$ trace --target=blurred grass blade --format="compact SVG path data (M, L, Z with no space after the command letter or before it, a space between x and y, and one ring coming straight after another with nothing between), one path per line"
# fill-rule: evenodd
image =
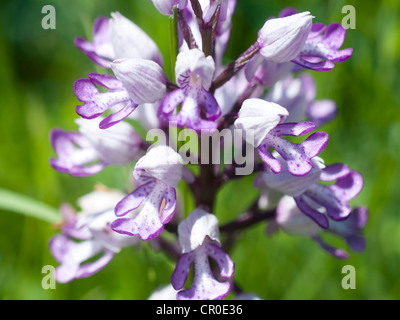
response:
M4 189L0 189L0 210L4 210L13 212L28 216L34 217L50 223L54 223L60 220L58 209L37 200L22 194L8 190Z

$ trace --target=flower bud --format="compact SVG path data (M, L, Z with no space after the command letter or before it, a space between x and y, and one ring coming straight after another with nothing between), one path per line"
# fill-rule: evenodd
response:
M258 42L260 46L260 54L266 59L273 62L280 63L286 62L296 58L302 49L309 34L311 29L313 16L311 16L309 12L304 12L282 18L268 19L258 34Z

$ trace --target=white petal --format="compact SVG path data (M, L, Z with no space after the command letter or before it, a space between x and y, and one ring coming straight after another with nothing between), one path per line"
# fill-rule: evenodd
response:
M144 31L131 21L118 12L111 13L112 18L110 20L109 26L110 38L113 46L115 58L117 59L122 58L141 58L151 60L161 65L163 64L163 61L161 53L159 49L155 43Z
M187 218L180 223L178 228L179 242L182 248L182 253L186 253L194 250L203 244L203 243L207 236L210 240L215 242L219 245L221 245L219 238L218 220L216 216L201 209L196 209L191 212Z
M170 147L163 145L158 145L149 149L145 156L139 159L135 167L134 173L134 177L139 180L146 178L154 178L172 187L176 187L182 178L183 160L181 156Z
M171 284L157 288L150 296L149 296L147 300L176 300L177 291L175 290Z
M166 78L161 66L151 60L141 59L119 59L111 62L111 67L115 75L123 84L133 102L137 104L150 103L155 102L163 98L166 92Z
M277 212L276 221L281 228L286 232L290 234L296 235L311 236L316 235L321 232L322 229L312 220L309 217L299 210L293 198L288 196L284 196L279 203L277 208Z
M213 59L210 55L206 58L203 52L198 49L192 49L183 51L178 54L175 68L176 78L177 84L181 87L185 86L191 81L201 81L204 88L208 90L211 85L215 69L215 64Z
M85 195L81 197L76 201L81 210L79 214L80 215L80 219L85 216L89 216L106 210L113 209L116 205L125 195L121 191L110 189L105 190L96 190Z
M306 175L302 176L294 176L288 171L286 161L283 160L281 156L274 152L273 155L275 158L281 161L282 167L281 171L278 175L269 170L262 173L263 180L268 187L285 194L295 197L299 196L305 192L309 187L318 181L323 168L325 167L324 163L322 159L318 157L314 157L312 160L314 166L310 173Z
M125 122L121 122L107 129L100 129L99 124L102 119L100 116L100 118L88 120L80 118L75 121L79 126L80 133L88 139L99 155L102 161L112 165L126 165L135 160L138 156L140 151L139 147L141 140L140 136L135 131L131 125Z
M179 224L178 228L179 242L182 248L182 253L186 253L192 251L201 246L207 237L212 241L220 245L219 234L218 220L216 216L205 211L201 209L195 209L190 213L188 217Z

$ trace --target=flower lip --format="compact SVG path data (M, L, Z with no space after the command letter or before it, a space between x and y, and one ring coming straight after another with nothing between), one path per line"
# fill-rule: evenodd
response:
M188 217L179 224L178 229L179 242L182 248L182 254L171 277L171 282L175 290L180 290L177 294L177 300L186 300L223 299L228 295L231 288L230 281L219 282L224 278L232 278L234 273L235 264L220 246L219 235L218 220L216 216L201 209L197 208L190 213ZM194 275L192 285L187 289L182 290L184 286L192 263L194 266ZM209 258L213 259L217 264L219 271L219 277L216 279L210 267Z

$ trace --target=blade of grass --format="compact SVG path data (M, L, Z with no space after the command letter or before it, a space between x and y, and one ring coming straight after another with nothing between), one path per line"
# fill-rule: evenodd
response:
M50 223L54 223L60 220L60 216L57 208L55 208L47 204L22 194L9 190L4 189L0 189L0 209L36 218Z

